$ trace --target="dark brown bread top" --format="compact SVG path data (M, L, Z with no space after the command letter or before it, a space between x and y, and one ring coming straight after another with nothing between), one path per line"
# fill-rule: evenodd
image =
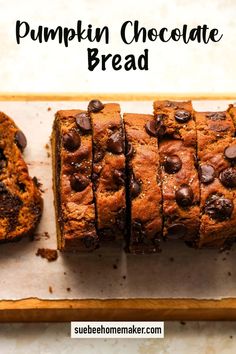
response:
M199 176L201 183L201 215L200 238L197 247L219 247L223 245L227 239L235 237L236 227L236 189L236 175L234 167L235 161L232 157L236 151L236 142L234 136L235 129L231 118L228 112L195 112L195 116L197 132L198 153L199 165Z
M5 114L0 111L0 241L4 242L13 241L26 236L33 236L33 233L39 222L41 216L43 204L40 192L35 179L30 178L27 166L23 158L22 153L27 143L24 135L15 124L14 121Z
M90 119L85 111L77 110L66 110L57 112L54 123L52 139L53 157L54 183L55 201L57 222L58 240L58 248L61 250L89 251L95 249L98 245L98 239L95 227L95 207L91 180L92 168L92 140Z
M158 100L154 102L154 115L156 119L158 130L158 134L161 139L164 135L169 138L179 139L183 141L186 146L196 146L196 134L194 118L193 113L193 109L191 101L174 101L162 100Z
M93 136L93 150L94 154L93 173L93 180L95 188L95 195L97 215L97 227L100 238L103 241L112 239L123 240L125 229L125 215L126 207L125 184L125 167L124 144L124 135L120 111L120 105L111 103L103 105L100 101L92 101L99 102L98 107L95 112L91 103L88 105L92 122Z
M154 119L153 115L131 114L124 114L123 119L124 119L127 148L127 163L129 178L129 194L130 202L131 230L129 250L133 253L149 253L158 251L158 247L162 229L161 202L161 192L159 170L159 159L157 139L151 135L147 127Z
M200 211L199 204L200 196L198 175L196 166L195 150L191 147L186 147L183 141L171 139L163 139L159 144L159 148L161 168L162 183L163 205L163 215L164 223L163 236L169 239L182 239L186 241L191 241L196 239L199 231L199 217Z

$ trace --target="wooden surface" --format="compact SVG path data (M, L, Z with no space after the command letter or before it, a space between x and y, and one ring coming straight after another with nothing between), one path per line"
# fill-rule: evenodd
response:
M83 320L146 320L236 320L236 298L230 298L218 300L175 299L137 299L83 300L44 300L36 298L18 300L0 300L0 322L39 322ZM203 99L214 100L225 99L236 100L236 93L222 94L196 94L192 95L184 94L168 94L158 93L136 94L99 94L87 93L83 94L69 93L64 94L48 93L21 94L15 93L0 93L0 101L85 101L90 100L92 96L102 100L122 100L126 101L133 100L152 100L158 97L160 99L174 99L179 100L192 99L199 100Z
M143 320L231 320L236 320L236 299L208 300L180 299L144 299L100 300L42 300L33 298L14 301L0 301L0 322L53 322L83 320L89 320L93 321L104 320L138 321Z
M135 101L133 100L141 101L158 99L181 100L191 99L192 100L236 100L236 93L197 93L193 94L183 93L162 93L158 92L154 93L102 93L0 93L0 101L88 101L92 98L96 98L102 100L108 100L113 101L117 100L126 101Z

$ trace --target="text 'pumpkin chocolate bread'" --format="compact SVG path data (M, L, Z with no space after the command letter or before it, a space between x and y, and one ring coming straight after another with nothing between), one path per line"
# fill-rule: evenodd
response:
M23 159L22 155L23 151L27 144L26 138L22 131L16 126L12 119L0 111L0 242L14 241L26 236L32 236L39 222L41 216L43 204L40 192L34 179L30 178L27 166Z
M120 106L117 104L103 104L98 100L91 100L88 106L88 111L90 115L93 133L93 180L96 206L97 226L97 230L101 241L116 240L123 240L125 231L126 209L125 178L124 134L122 120L120 114Z
M201 184L201 217L200 234L198 243L198 247L218 247L222 246L231 239L235 237L236 223L236 173L235 169L236 151L235 129L231 118L228 112L195 112L196 126L197 132L199 170L199 176Z
M58 243L58 249L65 251L90 251L98 247L98 239L95 227L95 205L94 201L91 177L92 173L92 132L90 118L87 112L79 110L67 110L57 112L54 123L52 138L54 195L55 199L56 216Z
M162 190L163 200L163 234L164 238L173 239L182 239L186 241L191 241L197 239L199 228L199 213L200 215L199 203L200 199L198 174L196 166L196 129L193 114L193 109L190 101L183 102L167 101L154 101L154 112L157 126L161 129L161 134L159 140L159 149L161 169Z
M152 253L159 251L159 242L161 238L162 230L161 201L161 192L159 170L159 157L154 118L152 115L132 114L124 114L123 118L124 120L126 139L126 154L127 164L128 184L129 216L130 228L129 249L131 253Z

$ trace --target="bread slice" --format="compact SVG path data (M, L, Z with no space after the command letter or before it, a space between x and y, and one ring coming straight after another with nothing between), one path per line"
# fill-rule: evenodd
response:
M120 114L120 105L111 103L103 105L99 100L91 100L87 108L91 118L93 134L93 178L97 217L97 229L100 240L105 242L111 240L123 240L126 227L125 224L126 204L125 181L125 167L124 144L124 136L122 120Z
M124 114L123 118L124 120L126 140L126 160L128 179L127 187L128 189L127 197L130 228L130 239L128 240L130 252L135 254L154 253L159 251L159 243L161 238L162 226L162 217L161 210L162 202L161 185L159 171L159 158L157 137L153 135L151 128L154 123L154 118L152 115L138 114Z
M95 226L95 207L91 177L92 173L92 140L90 120L87 112L79 110L65 110L57 112L55 117L52 135L53 182L54 194L54 199L56 214L56 223L57 231L58 249L64 251L77 251L82 252L87 251L91 251L98 247L98 239Z
M37 185L36 179L32 179L29 175L27 166L22 156L23 151L26 146L27 142L24 135L15 124L14 121L1 111L0 114L0 242L14 241L27 236L32 236L40 220L43 205L41 195Z

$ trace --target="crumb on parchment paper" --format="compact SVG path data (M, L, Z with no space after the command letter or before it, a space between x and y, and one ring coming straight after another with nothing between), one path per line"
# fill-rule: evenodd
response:
M41 256L42 258L46 258L49 262L56 261L58 257L58 253L57 250L45 248L39 248L36 253L36 256Z

